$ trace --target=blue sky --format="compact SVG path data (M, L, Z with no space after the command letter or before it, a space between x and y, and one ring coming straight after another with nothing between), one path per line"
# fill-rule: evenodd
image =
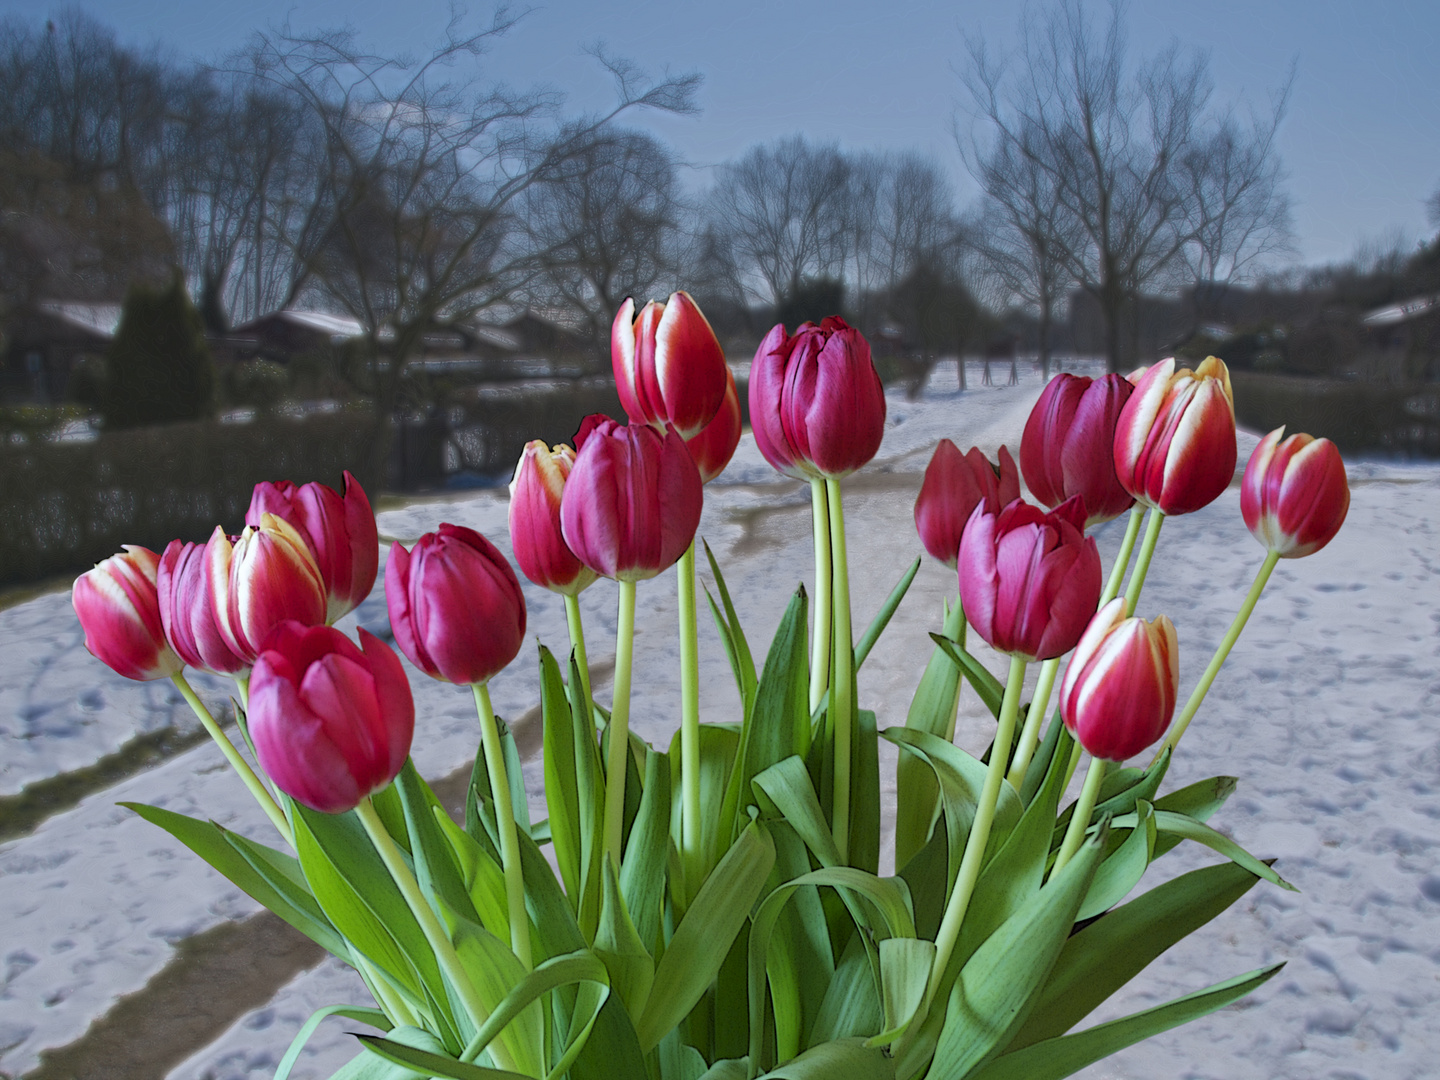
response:
M609 85L580 47L597 40L653 69L697 70L705 74L700 117L639 119L673 144L695 169L694 184L703 186L708 168L758 142L798 131L853 147L919 148L951 170L963 198L974 194L949 134L962 95L954 67L963 55L964 34L982 34L997 49L1012 44L1022 6L998 0L943 3L896 0L884 6L853 0L735 0L705 4L602 0L535 2L519 25L498 43L489 63L497 76L518 87L541 83L563 90L577 109L604 105ZM1440 3L1430 0L1385 0L1367 5L1324 0L1135 0L1126 10L1133 53L1149 54L1173 40L1209 53L1218 102L1240 99L1263 109L1295 60L1297 75L1279 146L1288 172L1301 257L1309 263L1347 257L1359 243L1403 230L1412 240L1429 234L1422 200L1440 184ZM254 29L288 20L296 29L352 24L371 48L423 50L441 33L451 9L447 0L229 0L91 0L80 5L134 43L162 42L184 55L209 59L241 43ZM0 0L0 12L31 20L59 7L29 0ZM477 24L491 9L474 5L471 18Z

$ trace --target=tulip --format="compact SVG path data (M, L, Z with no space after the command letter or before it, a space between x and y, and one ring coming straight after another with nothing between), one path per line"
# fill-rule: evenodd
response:
M274 514L261 514L258 527L246 526L238 538L228 537L218 525L202 553L203 580L213 606L215 628L230 651L248 666L255 662L261 643L278 623L292 619L308 626L324 624L327 606L325 586L308 544L295 527Z
M1150 623L1138 617L1125 618L1125 599L1116 597L1096 614L1086 629L1067 668L1060 690L1061 716L1082 747L1097 759L1119 762L1134 756L1161 739L1175 711L1179 676L1177 639L1173 623L1163 614Z
M994 515L982 504L976 506L959 547L958 565L960 595L970 625L996 650L1030 661L1059 657L1074 647L1095 611L1101 591L1101 568L1095 540L1083 536L1084 508L1080 497L1073 497L1048 514L1018 499Z
M104 560L76 579L72 591L72 603L85 634L86 649L122 676L139 682L174 676L185 664L166 641L158 601L157 580L160 556L145 547L124 544L124 552Z
M1148 368L1120 413L1114 441L1114 462L1120 484L1138 500L1170 516L1192 512L1209 504L1227 487L1233 477L1237 456L1233 399L1228 370L1222 360L1210 356L1193 372L1187 369L1176 370L1173 357Z
M861 468L875 456L882 440L886 410L883 387L871 360L870 347L863 336L837 316L830 316L819 327L807 322L791 338L782 324L777 324L759 345L752 367L749 387L750 419L760 453L780 472L799 479L840 479Z
M386 570L385 590L391 626L400 649L419 668L433 678L460 684L483 684L514 660L525 637L526 607L518 580L504 555L478 531L444 523L437 532L423 535L408 553L398 542L392 547Z
M1113 519L1133 505L1134 497L1121 485L1116 472L1114 450L1116 423L1124 406L1135 390L1132 384L1116 373L1095 380L1063 373L1048 384L1028 417L1021 444L1020 464L1028 489L1043 505L1053 508L1075 494L1083 497L1087 511L1086 528Z
M707 484L723 472L733 456L741 435L742 421L736 385L733 374L726 368L727 387L723 403L713 419L696 435L686 440L686 445L700 473L703 484Z
M997 465L988 461L978 447L972 447L963 457L950 439L941 439L926 470L914 509L916 529L927 552L953 570L966 524L977 506L983 504L991 514L998 514L1002 508L1020 497L1019 477L1014 460L1005 446L1000 446Z
M1263 546L1283 558L1300 558L1323 548L1336 535L1347 514L1350 498L1344 465L1337 448L1329 439L1315 439L1307 434L1296 434L1282 440L1284 426L1269 433L1256 447L1247 464L1241 487L1241 511L1246 525Z
M526 577L536 584L562 595L576 596L593 582L598 576L580 561L565 543L560 525L560 510L564 486L575 462L575 450L563 444L550 448L541 439L526 443L510 486L509 528L515 560Z
M577 460L566 482L561 503L561 524L565 542L584 564L603 576L631 582L656 576L678 560L691 543L699 523L703 499L701 476L681 437L671 428L663 435L648 426L621 425L599 413L586 419L577 438Z
M245 520L247 525L258 527L263 514L269 513L291 524L303 536L317 564L327 595L326 622L332 623L358 606L370 593L378 572L378 536L375 517L365 492L349 471L345 471L345 495L315 481L299 486L287 481L257 483Z
M303 805L320 812L335 814L351 810L369 795L386 787L402 769L410 750L414 725L414 704L407 677L394 651L363 629L359 630L360 648L335 628L285 621L268 636L253 668L250 687L249 729L260 764L279 788Z
M720 409L726 390L726 366L724 354L710 325L689 294L679 290L665 303L650 301L636 316L634 299L626 298L612 325L612 365L622 406L633 423L652 425L662 430L668 422L686 439L697 435Z
M165 637L184 664L197 669L223 675L240 675L250 666L249 661L237 654L228 644L220 632L216 604L205 578L205 545L173 540L161 555L157 576L157 592L161 619Z

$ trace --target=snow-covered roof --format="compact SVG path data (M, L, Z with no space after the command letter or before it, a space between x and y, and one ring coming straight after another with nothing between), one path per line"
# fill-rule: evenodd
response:
M481 341L498 348L510 351L518 350L521 346L521 341L518 335L510 330L489 324L478 323L473 324L470 328L474 336Z
M113 338L120 322L122 305L118 303L103 303L68 301L39 301L36 306L37 310L76 327L107 339Z
M1440 309L1440 294L1424 297L1416 297L1397 304L1375 309L1364 316L1362 321L1365 326L1378 327L1397 324L1407 321L1423 314L1432 313Z

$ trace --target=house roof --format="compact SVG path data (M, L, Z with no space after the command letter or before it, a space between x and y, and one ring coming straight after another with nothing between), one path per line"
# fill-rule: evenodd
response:
M1440 295L1413 298L1396 304L1372 310L1363 317L1362 322L1366 327L1382 327L1406 322L1423 315L1440 312Z
M120 323L122 304L113 302L42 301L36 303L36 310L104 340L112 340Z
M352 317L308 309L283 309L259 317L234 329L238 333L253 333L262 328L265 323L275 320L303 329L326 335L335 343L363 336L366 331L362 323ZM386 328L379 335L383 341L393 337L393 332Z

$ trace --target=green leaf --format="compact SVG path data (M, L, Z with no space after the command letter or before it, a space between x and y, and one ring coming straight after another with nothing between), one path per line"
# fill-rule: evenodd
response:
M585 948L588 944L579 927L549 863L531 837L519 832L517 839L520 852L527 908L535 933L533 940L539 945L535 958L537 963L542 959L563 955Z
M276 891L293 909L287 917L274 907L270 908L288 921L293 917L308 922L298 928L337 956L349 962L352 958L348 943L334 929L316 901L297 859L288 854L257 843L237 833L224 831L224 837Z
M330 1080L423 1080L431 1074L423 1074L389 1059L378 1056L362 1044L362 1048L358 1055L331 1076ZM427 1031L413 1027L400 1026L387 1033L391 1042L447 1056L444 1047L434 1035Z
M702 1074L700 1080L748 1080L748 1057L719 1060Z
M605 861L604 889L601 916L594 947L594 951L609 972L609 983L632 1017L641 1015L653 985L655 970L653 959L633 925L610 860Z
M541 644L539 654L543 732L542 737L545 794L556 861L567 896L577 903L581 893L581 825L579 784L576 769L575 741L570 704L558 664L548 649Z
M1140 880L1153 857L1156 834L1155 814L1149 801L1139 800L1135 814L1126 816L1125 822L1132 818L1136 821L1133 826L1122 823L1122 819L1111 819L1111 830L1130 829L1129 834L1112 853L1105 857L1096 871L1089 890L1077 913L1077 922L1089 919L1109 909L1124 899Z
M795 1059L764 1075L763 1080L867 1080L895 1080L895 1062L881 1048L871 1049L866 1047L864 1039L853 1038L822 1043L805 1052Z
M767 964L776 1029L777 1061L782 1061L798 1055L821 1007L834 973L834 956L823 903L817 886L801 886L781 913L771 944ZM767 892L812 870L808 849L789 822L779 817L765 821L776 848L776 860L766 884ZM748 938L745 957L748 968ZM748 969L745 991L748 997Z
M738 838L707 879L677 928L657 968L650 998L635 1028L642 1053L648 1053L672 1027L686 1016L714 980L733 941L748 918L766 880L775 857L773 843L761 827L753 823Z
M1196 841L1208 847L1258 876L1289 891L1298 892L1296 888L1282 878L1268 865L1249 853L1228 837L1205 824L1186 815L1169 811L1156 810L1154 814L1155 824L1160 833ZM1133 827L1134 814L1115 818L1112 824L1118 828Z
M704 1058L695 1047L683 1042L678 1027L665 1037L658 1046L657 1053L660 1080L699 1080L707 1074L707 1066Z
M1229 979L1157 1007L1094 1027L1076 1034L1050 1039L1001 1056L971 1075L967 1080L1058 1080L1140 1041L1208 1014L1243 997L1270 979L1283 967L1281 963Z
M289 1074L303 1051L305 1045L323 1020L331 1016L340 1016L376 1027L383 1031L389 1031L392 1026L387 1016L378 1009L340 1005L323 1007L316 1011L299 1030L277 1067L274 1080L288 1080Z
M849 842L849 860L852 865L876 873L879 867L880 823L881 819L878 744L875 712L859 708L856 712L856 724L851 743L851 796Z
M896 865L903 868L924 845L930 836L938 809L937 802L939 790L932 772L923 761L913 755L900 754L897 761L897 791L895 837ZM958 706L960 669L947 653L937 646L932 654L909 707L904 727L951 740ZM954 643L963 635L963 613L958 603L947 615L943 635Z
M1238 782L1236 777L1217 776L1191 784L1154 800L1154 809L1181 813L1198 821L1207 821L1225 802L1235 790ZM1155 858L1158 858L1180 844L1184 838L1171 834L1157 836Z
M1057 708L1041 742L1032 758L1022 782L1020 793L1022 804L1028 806L1036 795L1056 755L1063 754L1067 763L1074 746L1074 739L1065 728ZM1033 701L1026 706L1025 713L1034 705Z
M640 1080L647 1076L647 1067L632 1023L617 995L611 994L603 1002L589 1035L570 1067L570 1080L611 1080L634 1077Z
M1229 862L1183 874L1112 910L1073 934L1066 944L1032 1014L1011 1045L1012 1050L1059 1035L1070 1029L1167 949L1221 913L1248 891L1260 878Z
M908 569L902 576L860 638L855 648L855 659L854 668L858 671L890 621L909 588L921 564L921 558L917 557Z
M449 844L459 874L479 923L491 933L506 941L510 939L508 901L502 868L484 847L452 821L442 807L435 807L432 816Z
M991 713L998 718L1004 692L1004 685L960 644L932 632L930 636L960 669Z
M936 947L933 941L898 937L893 937L880 942L879 952L885 1032L868 1040L867 1046L881 1046L889 1044L907 1027L922 1001L936 954Z
M419 775L411 759L407 760L394 784L402 805L406 830L410 837L415 876L423 892L473 922L478 921L478 916L453 856L452 848L436 819L435 811L445 812L432 790Z
M720 595L724 611L723 617L708 589L706 594L712 614L730 662L744 710L744 715L748 716L756 693L757 680L753 658L733 605L725 580L712 551L707 543L702 540L708 563Z
M882 1008L872 966L860 934L853 934L839 963L812 1030L810 1041L813 1046L841 1038L869 1036L883 1025Z
M739 731L726 726L701 723L699 727L701 764L699 782L701 810L701 847L714 860L723 855L729 846L730 837L728 821L723 824L723 806L741 738ZM681 738L677 728L669 748L672 801L681 792ZM678 821L680 816L672 811L672 822Z
M357 1035L357 1039L372 1053L388 1061L415 1070L418 1075L446 1080L529 1080L525 1074L469 1064L430 1050L416 1048L379 1036Z
M644 791L639 812L625 844L618 884L635 929L646 950L655 950L661 928L670 842L672 799L669 764L665 755L647 751Z
M840 863L839 853L815 791L809 772L800 756L792 756L776 763L756 776L752 782L755 789L769 799L823 866L833 866Z
M1107 816L1118 817L1133 812L1139 799L1154 802L1155 794L1169 767L1171 756L1168 748L1145 770L1130 768L1111 770L1105 777L1091 820L1096 823ZM1073 802L1060 815L1056 823L1052 841L1052 850L1059 850L1074 810Z
M568 693L570 703L580 843L579 857L581 892L571 899L579 926L587 937L592 937L599 913L604 837L604 787L595 726L585 694L577 658L572 649Z

